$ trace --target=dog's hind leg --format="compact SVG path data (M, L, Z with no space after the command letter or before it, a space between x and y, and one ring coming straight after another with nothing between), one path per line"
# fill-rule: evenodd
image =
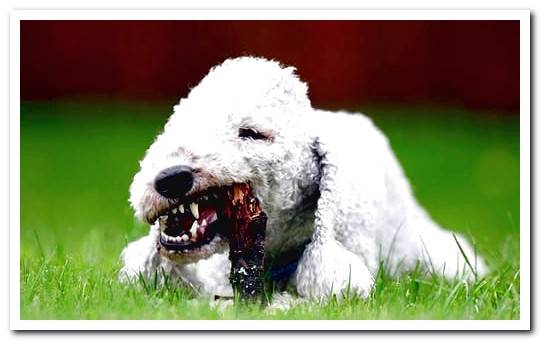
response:
M417 235L419 242L419 257L425 268L434 274L443 276L450 279L457 278L472 280L487 273L487 267L479 255L473 245L462 236L442 229L434 225L420 231Z
M401 229L396 231L391 247L386 252L385 262L387 269L396 274L406 271L411 271L419 264L427 273L448 278L476 279L475 277L484 275L487 271L487 267L473 245L462 236L446 230L440 227L419 207L417 212L409 217L407 222Z

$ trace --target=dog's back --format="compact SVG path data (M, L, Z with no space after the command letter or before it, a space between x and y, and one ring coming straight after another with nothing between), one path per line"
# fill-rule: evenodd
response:
M414 268L420 260L429 270L450 277L462 272L471 273L466 260L476 265L475 273L480 274L486 273L487 269L484 263L472 246L466 239L441 228L429 215L416 200L408 180L384 133L363 113L337 112L315 110L313 124L318 136L328 144L328 150L338 153L341 160L336 166L345 168L349 167L353 173L362 168L362 176L372 179L359 191L365 190L370 192L369 198L377 205L374 227L374 237L376 248L372 250L378 254L375 258L366 255L369 244L364 240L365 234L357 239L355 231L357 218L347 216L350 202L335 202L344 210L344 224L335 228L336 239L350 251L363 257L373 275L382 261L390 271L400 272ZM361 174L342 177L351 181L351 188L355 188L356 179L360 180ZM365 198L365 194L360 192L352 196Z

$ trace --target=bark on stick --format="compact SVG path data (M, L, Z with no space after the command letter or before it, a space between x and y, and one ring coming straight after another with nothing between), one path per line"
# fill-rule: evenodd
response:
M228 194L231 205L226 209L226 214L230 217L232 226L230 238L230 254L231 266L230 281L235 292L243 299L257 299L263 297L264 283L263 273L264 267L264 260L265 234L267 217L261 209L258 201L253 195L250 186L246 184L236 184Z

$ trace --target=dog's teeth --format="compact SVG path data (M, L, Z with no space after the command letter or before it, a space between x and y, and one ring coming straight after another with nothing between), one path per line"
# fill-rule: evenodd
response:
M183 241L187 241L189 240L189 236L187 234L183 234L181 237L182 242Z
M173 208L172 211L173 214L176 214L177 213L177 209L175 208Z
M199 224L197 220L195 220L192 225L190 229L190 232L193 237L196 233L197 229L199 226Z
M191 237L191 241L193 242L197 241L197 232L199 228L199 224L197 220L195 220L190 229Z
M193 202L190 205L190 209L193 216L197 219L199 218L198 205L197 203Z
M166 225L167 220L167 216L160 216L158 222L159 227L160 231L164 231L167 227L167 223Z
M164 221L160 221L159 224L159 228L162 233L163 233L163 232L167 227L166 223Z
M181 203L178 208L179 212L182 214L185 212L184 207Z
M176 238L175 236L175 241L176 243L180 243L182 240L183 239L179 236L177 236Z

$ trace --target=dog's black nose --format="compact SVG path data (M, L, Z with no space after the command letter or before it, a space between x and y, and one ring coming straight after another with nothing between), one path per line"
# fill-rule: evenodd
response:
M154 181L154 189L163 196L171 199L180 197L186 194L192 187L194 179L192 169L191 167L181 165L163 169L156 177Z

